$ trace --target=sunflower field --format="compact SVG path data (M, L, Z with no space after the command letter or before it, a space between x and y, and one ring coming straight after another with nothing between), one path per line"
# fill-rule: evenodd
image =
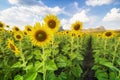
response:
M120 80L120 33L117 33L111 30L107 30L104 32L89 33L85 32L82 31L83 23L79 21L77 21L71 25L71 30L69 30L59 31L60 25L60 21L57 16L53 15L54 14L49 14L43 19L45 23L36 22L34 26L29 25L25 25L25 26L24 30L19 29L19 27L15 26L11 29L10 30L9 26L0 21L0 80Z

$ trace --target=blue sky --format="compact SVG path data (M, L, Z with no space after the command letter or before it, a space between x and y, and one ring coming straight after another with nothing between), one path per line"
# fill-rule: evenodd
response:
M11 27L15 25L20 27L22 30L24 26L28 24L32 25L36 23L34 22L40 21L41 23L43 22L43 18L48 14L52 14L50 13L57 15L61 22L61 27L62 25L63 29L69 29L71 28L71 24L75 22L77 20L81 20L79 21L83 22L83 27L84 29L89 28L95 28L100 26L104 26L107 29L120 29L120 0L0 0L0 21L1 21L11 26Z

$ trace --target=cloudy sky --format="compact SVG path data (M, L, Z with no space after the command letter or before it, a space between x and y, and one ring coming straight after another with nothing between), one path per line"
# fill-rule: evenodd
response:
M95 28L101 26L105 26L106 29L120 29L120 0L0 0L0 21L1 21L11 26L11 27L15 25L20 27L21 29L27 24L33 25L34 23L38 21L42 22L43 19L46 15L51 13L57 15L61 22L61 27L62 25L63 29L70 29L71 26L70 25L77 20L78 20L82 21L84 25L83 26L84 29L89 28Z

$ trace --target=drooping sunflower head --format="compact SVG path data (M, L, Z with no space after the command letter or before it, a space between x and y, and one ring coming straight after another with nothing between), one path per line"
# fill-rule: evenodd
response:
M28 33L31 31L32 31L32 26L31 25L27 25L26 24L25 29Z
M4 29L5 24L4 23L0 21L0 30Z
M81 30L83 25L82 22L78 21L76 21L76 22L72 24L72 30L75 31L80 31Z
M15 40L21 41L23 38L23 33L21 32L18 32L14 33L14 36Z
M115 35L114 31L110 30L107 30L107 31L103 33L103 37L106 38L110 38L114 36Z
M30 35L33 45L39 46L43 46L47 45L50 41L52 37L52 32L48 30L44 27L46 25L42 25L42 27L38 25L35 25L33 29L30 34Z
M8 43L7 46L10 50L14 52L16 56L18 56L20 51L18 49L15 45L13 41L14 40L8 39Z
M21 30L16 26L15 26L12 28L13 32L19 32Z
M52 14L48 15L44 18L44 21L47 26L46 27L50 29L51 30L53 31L51 32L57 32L59 30L60 26L60 21L57 16L56 16Z

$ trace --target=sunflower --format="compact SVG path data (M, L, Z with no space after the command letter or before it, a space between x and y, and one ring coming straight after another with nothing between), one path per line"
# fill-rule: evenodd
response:
M83 33L77 33L77 35L75 35L79 38L82 37Z
M74 31L70 31L71 38L72 37L76 37L77 33Z
M30 35L33 45L40 46L38 47L42 46L42 47L46 45L48 43L49 43L52 37L52 32L48 31L45 27L45 25L41 25L37 23L36 23L33 29L30 33Z
M23 32L24 35L28 35L28 33L25 29Z
M17 32L13 34L15 35L14 36L15 40L17 40L21 41L23 39L23 35L22 32Z
M5 26L5 24L4 23L0 21L0 30L3 30Z
M107 31L103 33L103 37L106 38L110 38L114 36L115 35L114 31L110 30L107 30Z
M51 15L47 15L44 19L45 24L48 25L46 27L50 29L53 33L58 31L60 27L60 21L57 16L50 14Z
M82 22L78 21L76 21L76 22L72 24L72 30L75 31L80 31L81 30L83 26Z
M8 43L7 47L12 50L15 54L17 56L18 56L20 51L18 49L15 45L13 41L13 40L8 39Z
M21 30L16 26L15 26L12 28L13 32L19 32Z
M96 35L97 37L101 37L103 35L101 33L97 33Z
M28 33L32 31L32 26L31 25L27 25L26 24L25 29Z

